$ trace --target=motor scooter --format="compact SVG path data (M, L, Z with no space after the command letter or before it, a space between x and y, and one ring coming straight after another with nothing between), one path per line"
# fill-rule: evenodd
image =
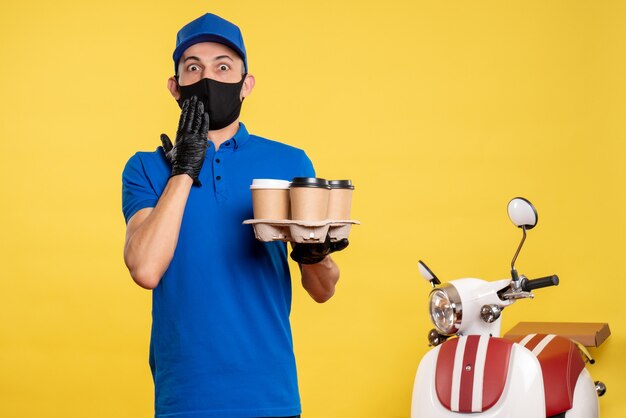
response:
M593 360L584 346L562 336L551 334L532 334L518 338L514 341L500 337L502 311L520 299L533 298L533 290L560 284L556 275L531 280L516 271L515 262L526 239L527 231L535 227L539 218L535 207L525 198L513 198L508 205L508 213L512 222L521 229L523 236L511 263L511 278L491 282L473 278L458 279L443 284L421 260L418 264L420 273L433 287L429 299L430 317L435 326L428 336L432 348L420 362L413 387L411 418L451 418L466 414L472 417L525 418L599 418L599 398L607 389L602 382L594 382L584 364Z

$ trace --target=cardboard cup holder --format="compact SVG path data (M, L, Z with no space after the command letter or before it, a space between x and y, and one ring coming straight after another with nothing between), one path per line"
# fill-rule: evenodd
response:
M323 243L328 235L331 242L347 238L353 225L360 222L349 219L352 199L353 186L351 180L327 180L315 177L295 177L291 181L267 179L253 179L253 183L250 187L253 192L253 213L255 218L246 220L242 223L252 225L257 240L265 242L279 241L301 243ZM292 216L295 220L287 219Z
M353 220L335 220L317 221L283 220L250 219L242 222L253 226L256 239L263 242L282 241L286 242L307 243L320 243L325 241L327 234L331 241L337 241L348 237L352 226L361 222Z

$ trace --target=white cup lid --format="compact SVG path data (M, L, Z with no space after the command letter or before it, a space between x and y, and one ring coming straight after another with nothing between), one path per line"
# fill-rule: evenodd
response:
M250 189L289 189L290 185L290 182L286 180L272 179L253 179Z

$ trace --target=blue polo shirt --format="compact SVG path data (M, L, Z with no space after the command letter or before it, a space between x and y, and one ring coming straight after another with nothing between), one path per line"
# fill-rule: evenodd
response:
M300 403L289 318L291 303L291 285L285 243L264 243L257 241L250 225L243 225L242 220L253 218L250 185L253 178L290 179L297 176L314 177L314 170L310 160L302 150L248 133L241 123L235 136L222 144L217 152L211 142L199 177L202 187L192 187L187 201L175 254L166 272L153 292L150 364L155 384L155 416L160 417L238 417L291 416L300 414ZM127 222L140 209L155 206L168 181L171 168L160 146L155 152L140 152L131 157L123 172L123 212Z

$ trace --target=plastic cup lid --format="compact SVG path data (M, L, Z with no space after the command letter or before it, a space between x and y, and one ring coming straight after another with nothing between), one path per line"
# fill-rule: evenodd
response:
M330 188L327 180L322 178L300 177L294 177L291 183L291 187L301 187L322 188L326 188L326 189Z
M356 188L352 184L351 180L329 180L329 184L332 190L333 189L352 189Z
M272 179L253 179L250 189L289 189L290 185L290 182L286 180Z

